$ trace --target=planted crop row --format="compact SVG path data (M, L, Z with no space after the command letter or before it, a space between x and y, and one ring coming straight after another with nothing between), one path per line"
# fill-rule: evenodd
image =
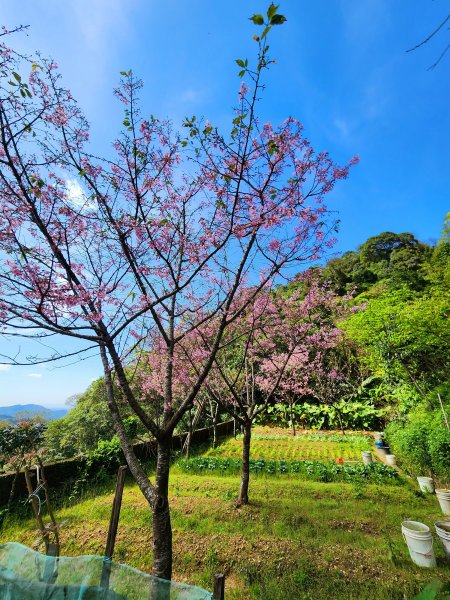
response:
M352 446L340 444L333 442L321 444L305 442L301 444L277 443L277 441L265 441L255 440L252 444L252 455L258 458L278 460L302 460L309 459L326 460L335 459L341 457L348 460L360 460L360 451ZM207 451L207 457L240 458L242 454L242 444L233 440L229 440L217 448Z
M308 432L296 436L288 435L266 434L260 434L256 433L252 434L252 440L282 441L297 444L301 444L305 442L319 442L326 443L331 442L348 445L363 449L370 449L372 442L371 438L369 436L356 434L343 434L313 433ZM238 434L235 438L240 439L243 438L242 434Z
M331 442L353 446L362 450L370 450L373 441L370 437L365 435L351 434L346 435L342 434L311 433L310 433L309 432L303 435L304 440L308 442Z
M298 474L306 478L324 482L341 481L365 481L369 483L379 483L386 482L397 484L402 481L397 471L393 468L380 463L374 463L366 465L362 463L357 463L350 465L330 462L310 461L306 460L297 461L250 459L250 471L255 474L273 475ZM240 459L228 458L197 457L197 458L179 460L177 464L182 471L200 474L213 472L220 475L231 474L236 474L240 472L242 463Z

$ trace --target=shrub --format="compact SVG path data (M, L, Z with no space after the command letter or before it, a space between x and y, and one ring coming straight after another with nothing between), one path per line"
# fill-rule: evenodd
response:
M386 429L386 436L391 449L398 457L404 470L412 475L419 475L425 473L429 473L439 478L448 478L450 471L450 432L444 424L440 410L430 410L422 404L406 418L391 422Z
M124 462L124 457L118 436L114 435L112 439L108 441L100 440L95 450L89 452L87 456L86 467L86 472L90 474L95 474L110 473L118 468L118 466Z
M265 412L261 414L257 422L264 424L270 424L283 426L287 424L292 425L291 415L297 427L301 426L316 429L338 429L342 427L347 430L378 430L388 410L387 408L378 408L369 402L341 400L332 405L322 404L314 404L306 402L295 404L291 407L287 404L279 403L269 406Z

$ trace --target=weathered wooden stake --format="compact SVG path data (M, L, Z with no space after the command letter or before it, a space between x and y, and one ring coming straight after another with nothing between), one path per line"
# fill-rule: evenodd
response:
M34 495L33 486L32 487L30 472L26 464L24 467L24 472L27 489L31 502L35 516L37 522L42 536L42 538L45 544L46 554L48 553L49 545L49 531L45 526L40 512L38 503Z
M56 580L58 573L57 567L58 565L59 548L59 544L54 543L50 543L48 547L47 556L44 569L43 580L46 584L54 584Z
M38 463L40 471L36 470L38 478L38 472L40 472L40 477L43 487L45 495L45 499L47 511L50 518L51 522L50 528L53 533L54 538L53 540L53 544L49 544L49 548L47 550L47 554L51 556L59 556L60 552L59 527L56 521L50 499L50 496L44 468L42 461L38 458ZM55 546L50 552L50 546ZM50 553L54 551L54 554Z
M109 588L109 581L111 569L111 562L113 555L118 526L125 478L127 466L120 466L118 472L115 494L113 504L108 533L104 557L105 555L101 578L101 586L105 588Z
M225 579L225 575L223 574L216 574L214 577L214 583L213 600L224 600Z

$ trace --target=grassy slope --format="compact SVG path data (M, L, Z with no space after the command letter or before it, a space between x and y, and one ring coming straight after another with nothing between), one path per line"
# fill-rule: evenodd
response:
M448 568L444 567L442 547L435 545L440 567L434 572L413 567L400 533L400 521L410 518L430 524L442 518L435 497L421 498L408 484L403 487L320 483L284 476L271 477L259 476L251 480L251 506L235 509L234 502L239 478L204 475L184 475L174 467L170 491L174 532L174 579L211 588L213 573L224 569L228 574L226 599L232 599L341 598L400 599L412 597L422 584L435 576L443 580L448 579ZM90 553L101 554L104 547L113 494L105 492L58 511L58 519L69 519L61 531L64 554L73 555ZM125 490L115 558L144 570L151 569L151 514L138 489L130 482ZM31 546L36 537L33 520L7 522L0 534L0 541L15 540Z

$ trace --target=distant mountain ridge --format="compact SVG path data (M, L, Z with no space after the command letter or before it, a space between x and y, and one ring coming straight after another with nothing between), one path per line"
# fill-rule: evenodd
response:
M48 420L53 420L58 419L66 415L68 411L67 409L51 409L40 405L32 404L19 404L5 407L0 406L0 421L8 420L14 423L22 418L34 416L40 416Z

